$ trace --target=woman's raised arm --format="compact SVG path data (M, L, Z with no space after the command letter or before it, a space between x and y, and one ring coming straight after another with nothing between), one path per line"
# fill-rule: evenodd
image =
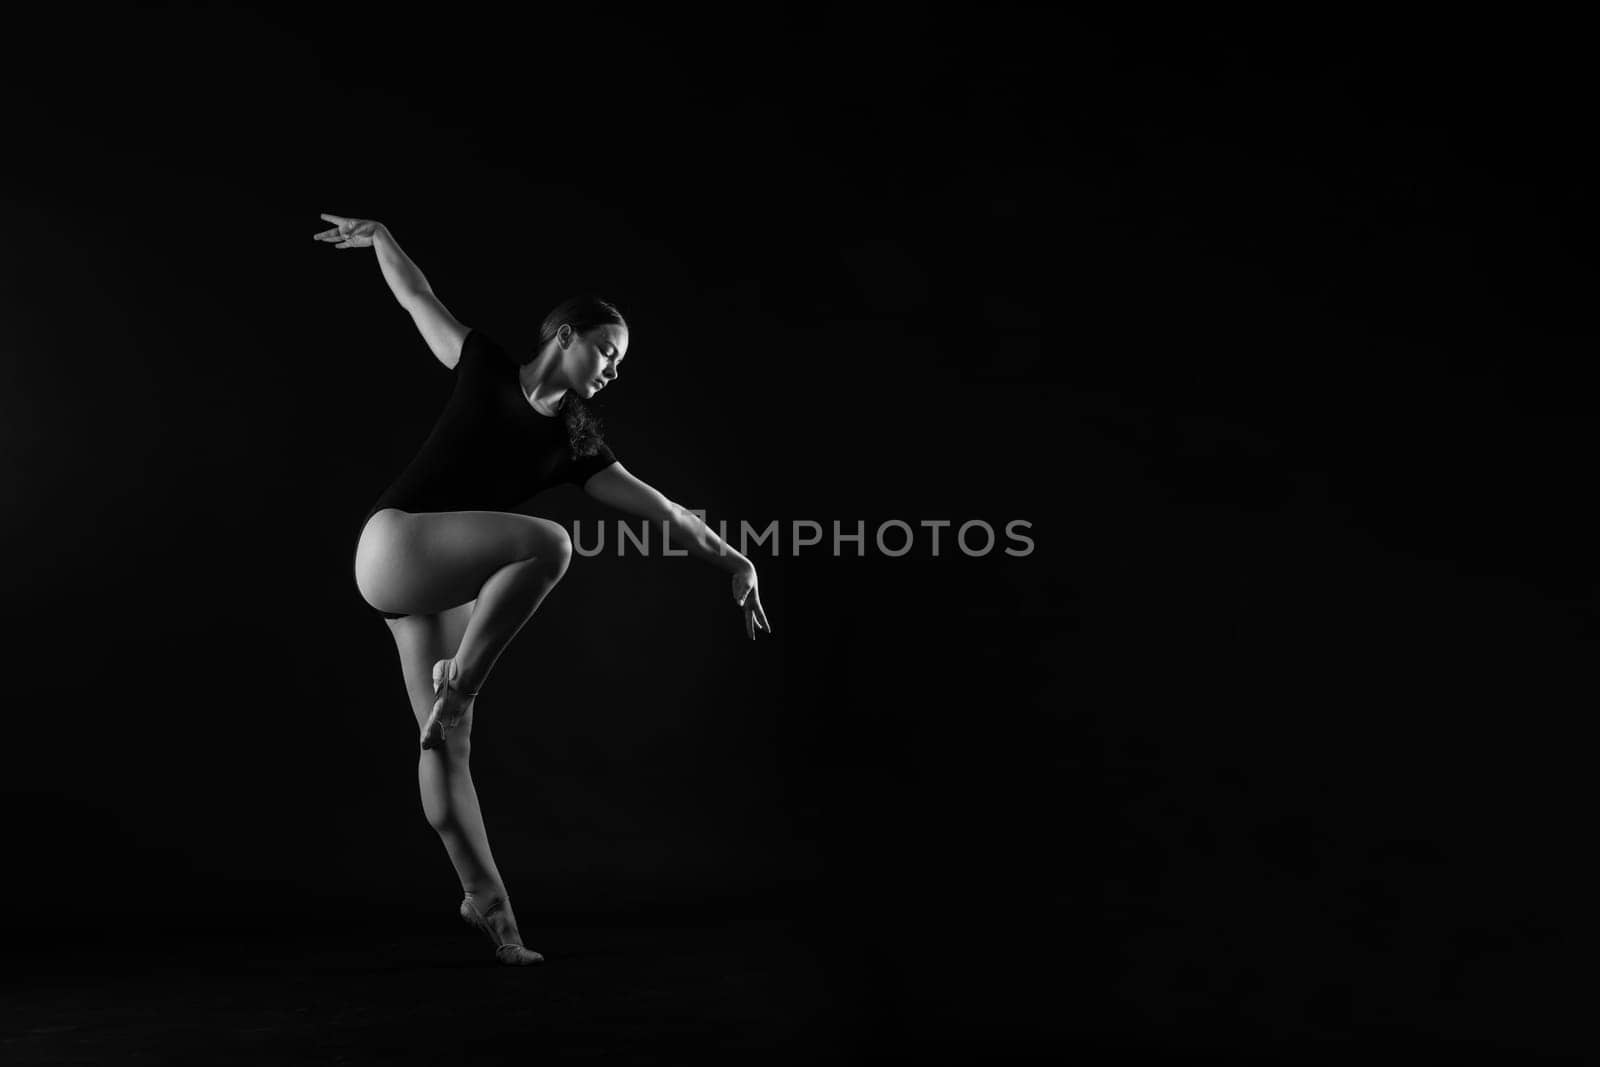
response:
M375 220L344 217L323 213L320 218L336 224L333 228L314 234L315 239L328 243L339 249L373 247L384 277L396 299L407 311L436 358L448 368L456 367L468 328L459 323L438 299L420 270L403 251L385 225Z

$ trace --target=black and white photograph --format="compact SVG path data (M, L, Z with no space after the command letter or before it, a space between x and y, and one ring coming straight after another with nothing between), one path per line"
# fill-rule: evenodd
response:
M4 597L12 711L0 917L0 1064L948 1064L1525 1065L1587 1062L1595 988L1589 718L1600 699L1600 517L1594 509L1597 64L1581 23L1523 13L1082 11L1031 5L439 6L158 4L45 8L8 17L0 72L7 117L0 175Z

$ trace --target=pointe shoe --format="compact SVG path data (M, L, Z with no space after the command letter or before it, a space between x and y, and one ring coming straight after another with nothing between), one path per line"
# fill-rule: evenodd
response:
M544 958L541 954L506 939L489 920L487 915L498 913L504 918L503 908L509 905L509 897L503 897L490 907L487 914L479 911L470 897L464 897L458 910L461 917L464 921L482 931L496 947L495 954L500 963L511 965L528 965L543 962ZM503 923L501 929L514 930L514 926Z
M432 671L433 690L436 697L433 709L423 727L421 738L421 748L425 750L443 746L445 732L454 726L470 711L473 699L477 696L477 692L467 693L455 688L452 683L459 677L459 668L451 658L435 662Z

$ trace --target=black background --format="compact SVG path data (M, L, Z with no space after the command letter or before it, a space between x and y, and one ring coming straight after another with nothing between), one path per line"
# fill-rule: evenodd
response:
M525 349L551 304L585 290L617 302L631 325L627 373L597 403L614 450L633 473L716 521L784 524L783 555L752 548L774 636L749 643L722 574L691 559L581 557L503 658L478 709L474 767L490 833L531 945L543 924L792 919L840 1057L882 1047L1013 1054L1078 1047L1216 1049L1298 1063L1362 1042L1363 1057L1570 1052L1588 1009L1588 732L1597 619L1592 508L1593 66L1574 26L1451 22L1054 24L1037 12L767 8L751 22L679 12L629 20L469 12L453 5L425 20L351 8L311 19L171 7L18 28L6 46L8 133L3 185L5 523L13 727L4 788L12 861L0 895L11 934L76 959L157 938L316 929L342 914L384 929L448 920L458 885L416 799L415 732L388 632L353 587L357 522L425 436L451 384L388 291L371 253L313 243L325 212L384 220L458 319ZM789 547L793 520L868 527L864 559ZM878 553L869 533L887 519L952 523L901 559ZM567 524L619 517L567 488L529 507ZM975 518L1002 532L995 552L967 557L952 532ZM1005 556L1009 521L1030 522L1031 555Z

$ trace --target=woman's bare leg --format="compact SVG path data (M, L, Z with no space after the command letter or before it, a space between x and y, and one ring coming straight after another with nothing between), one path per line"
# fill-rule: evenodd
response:
M420 752L418 767L419 789L424 816L441 838L464 891L478 899L497 899L505 894L505 885L494 862L470 770L471 711L447 735L445 746ZM433 663L453 655L475 607L470 603L441 613L388 620L399 654L407 692L419 728L431 712L434 700L430 674Z
M487 511L405 513L386 509L371 518L356 554L356 584L369 603L382 610L415 614L439 613L474 599L477 603L453 657L460 671L454 687L468 694L479 690L499 657L566 570L572 554L570 537L559 524L537 517Z
M515 514L484 511L412 513L386 509L371 518L358 544L355 563L356 584L367 602L380 610L407 613L405 618L387 620L399 649L408 694L420 730L428 723L435 701L431 668L442 659L454 659L458 666L455 688L476 693L506 647L565 572L571 556L571 540L564 529L549 520ZM504 882L493 860L468 762L473 711L469 709L436 747L421 750L417 775L424 813L446 847L467 897L493 926L493 937L504 943L522 944Z
M571 554L570 540L563 540L548 554L508 564L497 571L481 588L478 609L473 612L454 657L459 669L458 688L465 692L477 692L505 649L565 573Z
M420 752L418 767L419 790L424 814L446 848L465 895L482 915L492 915L493 938L500 944L523 944L505 883L493 859L470 768L470 742L474 711L468 710L440 747ZM420 727L432 711L431 665L456 651L475 608L471 603L432 615L415 615L388 622L397 644L413 713Z

